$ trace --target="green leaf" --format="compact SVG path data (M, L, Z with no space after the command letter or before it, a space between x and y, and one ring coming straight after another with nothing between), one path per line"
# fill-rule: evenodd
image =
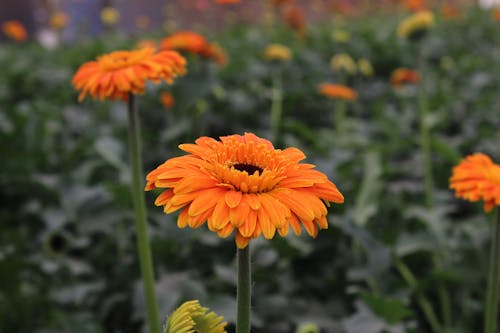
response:
M381 177L382 171L380 156L377 152L370 152L365 155L364 162L364 176L362 181L361 188L357 196L355 205L353 218L356 224L363 226L378 212L379 200L382 187Z
M404 302L398 299L386 296L364 292L360 294L362 298L374 313L378 316L384 319L387 323L391 324L395 324L399 322L412 316L413 312L408 308Z

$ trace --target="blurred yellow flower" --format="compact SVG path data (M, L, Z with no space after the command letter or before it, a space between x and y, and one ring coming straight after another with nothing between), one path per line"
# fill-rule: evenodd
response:
M334 55L330 61L330 68L335 71L347 73L347 74L352 75L356 73L357 71L357 67L356 63L352 58L352 57L345 53Z
M341 43L345 43L349 41L351 37L350 33L348 31L341 29L336 29L332 32L331 36L334 41Z
M281 44L273 43L274 44L270 44L265 48L264 52L264 56L267 60L286 61L290 60L292 56L292 53L290 49L286 46Z
M428 30L434 26L435 22L434 18L434 14L430 11L421 11L405 19L398 25L397 32L398 36L404 38L413 39L417 39L423 36Z
M192 333L196 332L201 333L226 333L225 326L226 328L227 323L223 321L223 317L218 315L214 312L208 312L211 310L201 306L198 300L192 300L184 303L175 310L168 318L162 333Z
M373 76L374 72L373 66L372 65L367 59L363 58L362 58L358 60L358 69L361 74L367 77L369 77Z
M120 19L120 15L118 11L115 8L107 6L109 7L104 7L101 11L100 15L101 17L101 21L107 25L112 25L116 24L119 20Z
M55 12L50 18L49 22L49 26L57 30L59 30L63 28L68 25L69 21L69 17L66 13L62 12Z

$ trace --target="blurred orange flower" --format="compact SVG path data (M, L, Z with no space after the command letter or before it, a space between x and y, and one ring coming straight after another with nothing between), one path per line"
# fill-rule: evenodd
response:
M240 0L215 0L215 3L223 5L230 4L234 4L239 3L242 1Z
M424 0L403 0L403 4L406 9L414 12L423 11L427 9L426 5Z
M500 165L493 163L490 157L482 153L475 153L464 158L458 165L454 167L450 181L450 188L454 190L457 197L473 202L483 200L484 202L484 210L487 212L491 211L495 205L500 205Z
M322 95L329 98L334 99L339 99L351 101L356 100L358 96L357 92L353 89L343 85L328 83L323 83L318 86L318 92Z
M206 58L214 59L219 65L225 65L227 62L227 58L225 53L219 45L215 43L210 43L201 35L191 31L179 31L168 36L161 41L161 49L168 50L174 50L196 54Z
M493 20L498 21L500 21L500 9L493 9L492 12L492 16Z
M298 35L302 37L305 36L306 28L306 23L303 10L298 7L288 7L282 14L282 18L286 26L293 30L297 32Z
M55 12L50 18L49 22L49 26L55 29L59 30L67 26L70 20L69 16L66 13L62 12Z
M145 190L163 189L162 193L156 198L155 205L162 206L166 214L181 210L177 222L178 228L198 228L207 222L208 228L224 239L236 231L235 240L238 248L245 248L251 240L263 234L266 239L272 239L277 231L281 237L287 235L290 228L298 235L301 231L301 224L312 237L316 237L319 229L328 229L327 208L328 202L343 203L345 199L334 183L329 180L326 175L314 169L312 164L298 163L306 157L298 148L275 149L272 143L251 133L220 137L220 141L207 137L202 137L196 140L195 144L181 144L179 148L190 154L169 159L147 175L147 184Z
M441 6L440 11L442 17L446 19L457 19L463 16L459 8L453 5L449 4L444 4L446 5Z
M14 20L10 20L2 23L1 28L2 32L8 37L16 41L21 42L26 40L28 36L27 32L24 26L18 21Z
M417 72L413 70L406 68L398 68L391 73L390 82L393 87L398 87L405 84L412 84L416 83L420 81L420 74Z
M161 41L161 49L182 51L191 53L200 54L206 48L208 43L205 38L201 35L197 33L190 31L178 31L165 38Z
M79 101L83 100L86 95L102 99L108 98L112 100L117 99L127 100L129 94L144 93L146 81L150 80L157 83L162 80L172 84L174 77L185 73L186 60L181 55L174 51L161 51L157 53L151 47L130 51L117 51L98 57L96 61L90 61L80 66L73 78L72 82L76 89L80 91L79 97Z
M168 109L173 107L175 104L175 100L173 96L170 92L165 92L162 92L160 96L160 101L163 106Z

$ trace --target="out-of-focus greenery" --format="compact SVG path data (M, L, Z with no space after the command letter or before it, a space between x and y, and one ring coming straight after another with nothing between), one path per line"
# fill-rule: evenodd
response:
M335 42L332 37L333 26L325 23L309 26L308 36L302 39L281 27L235 26L210 36L227 50L229 62L224 69L190 56L190 72L171 87L153 85L139 101L146 172L165 160L181 153L176 146L202 135L216 136L250 131L271 139L269 124L272 72L282 71L284 95L283 137L279 147L296 146L337 184L347 200L343 206L333 205L329 213L330 228L314 239L305 236L252 241L254 332L291 332L307 323L315 323L325 332L365 333L431 332L415 297L425 295L441 321L443 317L438 287L449 291L451 306L450 324L454 333L479 332L481 325L488 263L489 227L480 205L459 201L447 187L451 169L463 155L477 151L485 152L498 162L500 157L500 61L499 23L491 20L488 12L469 10L461 20L440 21L423 43L427 64L425 84L429 99L436 205L431 210L424 206L416 89L393 90L389 83L390 72L400 66L416 68L416 46L395 36L398 17L376 17L347 21L340 27L352 35L348 42ZM0 53L0 332L69 332L141 332L144 315L135 247L126 140L125 104L87 100L79 104L70 82L77 66L107 51L134 47L138 39L108 34L96 40L85 39L47 51L36 44L2 44ZM186 299L198 299L231 322L235 317L235 246L233 240L222 240L205 229L178 230L174 217L153 206L154 194L147 194L158 294L162 316ZM332 119L335 103L317 94L318 83L340 80L329 68L330 57L340 52L371 61L375 71L374 77L351 76L346 83L358 90L359 100L350 104L342 137L333 131ZM290 62L280 65L269 63L261 56L265 46L273 41L289 46L295 54ZM409 286L395 267L402 262L416 275L416 286ZM172 110L162 108L158 94L169 89L177 100Z

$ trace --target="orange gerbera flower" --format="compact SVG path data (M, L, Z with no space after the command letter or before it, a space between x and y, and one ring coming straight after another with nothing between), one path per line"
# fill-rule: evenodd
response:
M1 28L3 33L10 38L16 41L21 42L26 40L28 36L27 32L24 26L18 21L14 20L10 20L2 23Z
M484 210L487 212L491 211L495 205L500 205L500 165L493 163L490 157L481 153L476 153L466 157L453 169L453 173L450 179L450 188L455 190L456 196L472 202L478 201L482 199L484 202Z
M192 53L199 54L205 50L208 45L207 40L201 35L194 32L188 31L178 31L165 38L161 42L161 49L182 51Z
M418 72L411 70L407 68L398 68L391 73L390 82L393 87L398 87L404 84L415 83L419 82L420 80L420 75Z
M289 4L293 2L293 0L271 0L271 4L276 7L281 7Z
M258 137L250 132L243 135L233 135L222 137L220 141L207 137L202 137L196 140L196 144L182 144L178 147L190 154L170 159L148 174L146 191L160 188L165 189L157 198L155 202L156 206L164 206L164 213L170 213L181 209L177 222L180 229L185 227L198 228L207 221L209 229L225 239L236 229L235 239L238 248L245 248L252 238L256 238L263 234L265 238L272 239L277 230L281 236L285 236L291 227L296 235L301 233L300 221L308 234L315 238L319 229L328 229L326 205L330 202L343 203L344 198L335 185L322 173L313 169L314 165L298 163L306 157L298 148L288 148L283 150L275 149L270 141Z
M106 98L127 100L130 93L135 94L144 92L146 81L150 80L156 82L163 80L169 83L173 83L173 78L185 72L186 61L181 55L174 51L160 51L157 54L153 48L144 48L132 51L117 51L98 57L96 61L91 61L84 64L80 67L74 76L72 82L76 89L80 91L79 102L88 94L95 98L105 99Z
M358 95L356 91L353 89L343 85L327 83L324 83L319 85L318 89L319 93L329 98L336 99L351 100L356 100Z
M461 18L462 14L459 8L453 5L449 4L444 4L446 5L441 6L440 10L441 14L442 17L446 19L456 19Z
M191 31L179 31L165 38L161 42L161 48L165 50L174 50L197 54L203 57L212 59L220 65L225 65L227 62L227 58L225 53L219 45L215 43L209 43L203 36Z

